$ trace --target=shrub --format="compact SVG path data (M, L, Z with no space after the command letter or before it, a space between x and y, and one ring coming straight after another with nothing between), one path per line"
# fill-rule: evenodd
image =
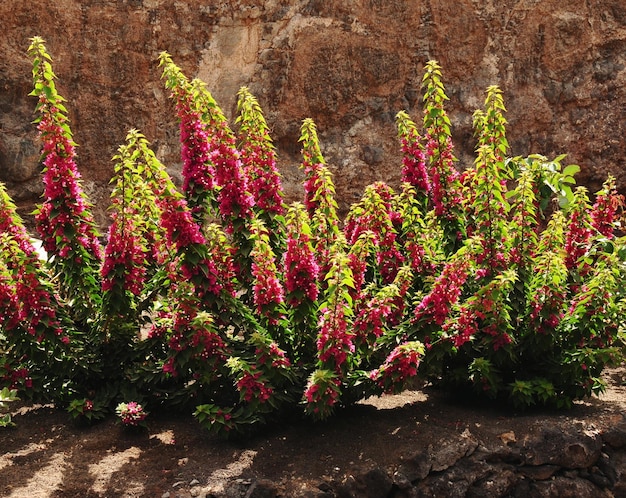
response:
M142 134L132 129L114 157L110 224L103 248L78 173L67 112L55 87L50 57L41 38L33 38L30 49L43 155L44 199L36 212L37 228L48 258L40 260L5 188L0 187L0 303L2 383L34 399L56 402L76 418L94 421L115 410L128 423L143 423L147 412L174 408L192 410L202 427L219 434L245 433L299 411L317 420L329 417L336 409L372 395L403 390L416 376L444 385L464 388L523 407L535 404L563 406L602 390L601 371L621 359L625 242L620 236L622 200L611 177L592 203L583 187L571 191L577 166L562 166L563 157L508 157L502 93L496 86L488 89L484 109L475 113L476 161L457 170L440 67L431 61L424 72L424 118L418 126L404 110L397 115L403 182L397 191L381 182L368 186L343 221L338 218L332 176L322 154L314 122L306 118L301 129L304 200L286 206L273 147L261 107L246 87L239 92L234 131L203 82L188 79L165 52L160 56L163 78L180 121L183 186L179 192Z

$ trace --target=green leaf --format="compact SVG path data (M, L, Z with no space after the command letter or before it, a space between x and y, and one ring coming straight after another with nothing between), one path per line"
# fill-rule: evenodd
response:
M567 166L563 169L562 174L565 176L573 176L578 173L580 172L580 167L577 165L573 164Z

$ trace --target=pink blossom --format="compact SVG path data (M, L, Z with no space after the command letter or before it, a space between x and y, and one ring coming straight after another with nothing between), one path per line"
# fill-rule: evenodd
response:
M414 320L424 320L428 323L435 323L438 325L442 325L446 319L453 304L457 302L461 294L463 286L468 277L468 272L469 262L466 260L455 260L446 264L442 272L437 278L431 290L416 307Z
M414 129L410 136L402 138L402 146L403 158L402 181L407 182L421 191L428 193L431 188L428 176L426 164L426 157L420 142L420 137Z
M467 305L462 306L458 317L454 320L450 320L443 325L442 329L450 335L450 339L455 347L459 348L463 345L471 340L478 331L478 325L479 315L476 311L473 306Z
M452 142L450 136L446 137L445 143L441 144L436 138L429 134L425 136L426 144L426 156L429 162L430 196L435 212L436 216L451 219L455 218L454 210L458 208L461 204L460 179L460 175L453 165L454 159L452 151Z
M571 213L569 221L568 228L566 235L565 250L566 255L565 262L566 268L571 269L577 267L581 258L586 254L591 236L591 232L590 228L587 224L586 218L580 210L576 209Z
M273 149L266 150L258 144L243 144L242 151L242 157L244 168L246 175L249 180L249 188L254 199L256 207L269 213L280 214L284 214L283 195L280 176L276 166L275 155Z
M120 418L122 423L127 426L137 426L142 424L148 414L144 410L141 404L133 401L126 403L120 403L116 408L116 412Z
M615 186L615 178L609 177L605 183L603 189L597 194L596 199L591 211L591 221L592 227L604 236L610 239L614 238L614 233L615 225L619 218L620 211L624 205L624 196L618 193Z
M86 252L96 259L101 259L102 249L98 240L93 217L86 202L80 182L81 176L74 161L75 153L73 144L59 123L60 116L57 108L42 106L43 115L38 127L43 142L44 170L44 201L35 217L36 222L45 250L52 254L58 254L64 244L73 243L65 237L65 227L71 225L77 234L73 238ZM74 246L73 251L79 250Z
M307 411L314 413L320 418L324 418L329 415L333 407L338 402L341 393L340 389L341 383L338 378L328 374L326 371L317 371L310 378L305 389L303 396L307 403Z
M393 222L399 220L400 214L393 209L391 203L393 192L388 186L381 182L377 182L366 188L361 209L356 211L349 219L344 230L348 243L353 246L362 235L367 232L373 235L373 244L376 249L375 255L377 264L383 283L390 283L395 277L399 268L404 263L404 257L400 251L396 240L397 234Z
M370 378L374 381L386 392L393 392L402 388L404 382L417 375L419 365L424 352L424 348L422 344L418 342L408 342L396 347L387 357L384 363L377 369L370 372Z
M272 342L267 349L256 348L255 354L258 359L259 364L264 365L268 365L275 369L289 367L291 364L290 359L286 357L285 352L281 350L275 342Z
M273 388L267 385L265 381L261 380L262 376L262 371L251 371L253 372L244 371L243 375L238 380L236 384L238 391L240 391L245 401L249 403L253 399L257 400L262 404L269 400L273 393Z
M0 233L6 234L15 240L20 250L30 256L35 254L35 249L23 223L17 212L16 206L9 196L4 185L0 181Z
M298 306L306 299L313 302L317 299L319 290L317 285L320 269L315 257L312 246L310 237L297 226L288 226L289 231L287 240L287 244L284 262L285 290L287 291L286 302L292 306Z
M180 129L181 153L183 161L182 173L183 177L183 189L189 199L197 189L201 192L213 190L215 183L214 179L215 171L210 159L209 131L202 121L200 112L182 109L178 112L181 119Z
M170 357L167 361L163 366L162 369L164 373L170 374L175 377L178 375L177 371L174 365L175 361L174 357Z
M251 217L254 204L254 198L249 190L248 179L245 173L239 151L235 148L232 138L223 138L221 142L212 143L211 157L216 170L216 180L220 188L218 196L218 200L220 213L225 220L229 220L229 230L233 230L232 220L236 218L245 219Z
M145 255L139 239L135 234L136 230L132 219L120 220L117 216L109 227L108 240L105 250L105 257L101 270L103 291L111 291L117 283L124 290L129 291L135 295L139 295L143 289L146 270L145 263ZM122 274L121 282L119 279Z
M333 310L326 307L320 310L319 329L317 341L317 348L319 352L319 358L321 362L330 364L334 370L338 372L342 370L347 360L349 355L355 351L355 347L353 341L355 334L347 330L347 322L343 305L337 305Z
M275 307L284 302L284 293L282 285L278 278L278 273L273 252L269 243L269 235L265 227L261 221L252 224L251 232L254 244L250 255L253 261L252 266L254 302L259 313L267 317L272 324L278 323L278 318L275 314Z

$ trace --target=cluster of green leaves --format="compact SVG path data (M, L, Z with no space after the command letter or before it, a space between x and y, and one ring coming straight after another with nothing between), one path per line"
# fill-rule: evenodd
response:
M619 234L622 201L610 177L593 204L583 188L572 189L578 166L562 166L563 157L509 157L502 91L488 87L484 108L473 115L477 142L475 163L459 168L454 154L441 69L434 60L425 67L423 120L418 125L404 110L396 117L404 156L403 182L397 191L381 182L368 186L343 221L338 218L332 174L322 154L315 123L307 118L301 126L302 164L305 179L303 203L284 204L273 144L260 105L246 87L239 91L234 130L202 81L188 79L165 52L160 58L165 86L170 90L181 124L184 189L180 192L142 134L132 129L115 157L109 233L103 256L85 242L96 235L87 203L71 163L73 142L62 98L56 92L50 59L40 38L30 48L44 150L45 172L66 165L47 184L72 184L67 190L52 189L39 213L43 236L47 236L48 259L39 261L10 198L0 188L0 313L3 384L37 400L54 401L78 420L95 421L132 400L153 413L161 409L191 409L202 426L217 434L244 433L298 411L319 420L367 396L400 391L415 377L478 393L523 407L535 404L563 406L602 390L601 370L621 359L626 248ZM48 211L53 222L62 212L68 221L61 229L41 216ZM16 306L22 296L31 296L27 304Z
M0 427L9 427L14 425L10 413L4 413L8 411L8 403L13 402L19 400L16 389L9 389L8 387L4 387L0 392Z

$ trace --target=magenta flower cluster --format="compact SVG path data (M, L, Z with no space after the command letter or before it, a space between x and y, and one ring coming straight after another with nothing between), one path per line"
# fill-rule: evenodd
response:
M248 178L245 173L239 152L234 144L234 139L227 137L220 141L212 140L212 147L210 155L216 171L216 181L220 188L218 195L219 212L226 221L235 218L246 219L251 217L253 212L254 200L248 185ZM232 222L228 224L228 229L233 230Z
M313 378L309 380L304 392L304 398L309 406L308 407L314 414L323 415L321 412L328 413L333 406L338 402L341 393L340 389L341 383L339 379L335 377L323 376L316 376L314 374Z
M4 330L10 330L15 327L19 320L18 316L16 312L19 309L14 280L8 275L0 272L0 304L2 312L0 314L0 327Z
M43 140L44 172L43 180L44 186L44 202L35 217L44 248L49 253L59 255L62 259L73 253L72 244L76 242L97 259L101 259L102 251L94 226L94 221L86 203L80 182L81 177L74 160L75 153L73 144L53 116L58 110L53 107L43 115L38 127ZM71 226L73 235L69 238L66 229ZM72 254L72 257L80 258L80 254Z
M431 290L416 307L415 312L414 321L423 320L427 323L434 323L441 326L445 321L450 311L452 305L458 301L468 276L469 261L465 260L457 260L449 262L445 265L441 274L437 277Z
M4 372L0 371L0 381L3 385L7 385L11 389L16 389L20 388L31 389L33 386L33 381L29 369L24 367L13 369L7 361L2 367Z
M611 176L605 184L604 189L598 193L591 211L591 223L593 228L602 235L610 239L614 238L614 231L619 218L619 212L624 206L624 196L618 193L615 187L614 180Z
M322 363L330 365L334 371L339 372L344 368L349 355L355 351L354 339L355 335L354 332L348 330L348 323L346 318L344 306L338 304L332 309L325 307L320 310L319 327L317 342L317 347L319 354L319 358Z
M42 284L38 276L31 268L39 262L33 255L27 257L24 266L20 267L15 278L16 284L16 295L19 305L18 320L26 329L28 333L40 342L44 339L46 332L51 331L65 343L69 343L69 338L62 329L56 313L56 307L53 302L54 296Z
M566 258L565 259L565 264L568 269L572 269L578 267L580 259L587 253L589 247L589 243L591 236L591 227L587 222L589 221L583 212L577 209L571 213L566 234L565 249Z
M0 300L6 304L0 317L0 324L7 331L20 327L34 337L37 342L42 342L48 333L60 338L63 343L69 343L69 338L63 331L56 310L56 297L46 285L41 280L42 274L39 260L34 249L30 252L24 252L22 248L31 249L32 245L25 239L21 248L17 243L6 248L5 261L6 267L9 273L5 274L0 273Z
M324 187L324 180L321 174L326 165L319 163L304 163L305 180L303 184L305 196L304 197L304 203L307 210L311 214L320 207L319 193Z
M392 392L401 388L407 380L417 375L418 368L423 354L423 346L417 342L409 342L398 346L388 355L384 363L381 367L370 372L369 376L384 392Z
M145 411L141 404L133 401L126 403L120 403L116 408L116 412L123 425L135 427L143 424L148 414Z
M419 135L415 130L411 130L409 136L404 136L401 140L401 147L403 154L402 165L403 163L402 174L402 181L408 183L424 193L429 193L431 189L426 163L426 157L421 144Z
M215 186L215 169L211 161L209 141L210 139L208 126L203 123L199 112L191 111L188 106L180 106L178 114L180 120L180 131L181 155L183 162L182 174L183 178L183 190L189 199L194 192L198 187L201 191L212 191Z
M263 379L263 372L253 369L250 371L244 370L241 376L236 383L237 390L242 394L243 398L246 402L250 402L254 399L259 401L262 404L268 401L272 396L274 391L272 387L268 385L267 380Z
M538 333L545 334L552 332L562 320L564 315L562 309L565 298L565 292L560 289L555 289L548 285L543 285L535 291L530 300L530 313L529 317L532 322L535 329Z
M120 223L119 216L115 216L109 229L105 251L104 261L101 270L103 291L112 291L116 285L121 285L122 290L128 291L137 296L142 292L146 273L145 254L139 238L136 234L133 219L127 219Z
M283 203L281 179L276 164L275 155L272 150L267 150L260 145L255 143L245 143L242 148L242 157L245 173L248 179L249 184L249 188L257 208L269 213L282 215L285 211Z
M397 243L397 235L394 224L401 223L399 213L392 208L391 203L393 191L382 182L378 182L367 188L367 202L363 213L350 219L344 230L348 244L353 247L364 232L371 232L373 236L373 243L376 248L376 262L384 284L392 282L396 275L400 266L404 263L405 259ZM362 270L356 266L357 271Z
M256 348L255 353L259 364L268 366L274 369L286 368L292 365L283 350L282 351L276 342L271 342L267 348Z
M180 130L181 156L183 163L182 171L183 183L183 190L190 203L190 208L194 214L203 214L207 208L206 203L207 196L215 189L215 168L210 157L209 134L208 126L203 123L199 112L190 110L189 105L178 104L178 115L180 119Z
M449 320L443 325L442 330L446 332L450 337L451 341L456 348L460 347L471 340L472 337L479 331L478 320L485 317L483 313L477 311L473 305L465 303L460 308L458 317L454 320Z
M284 302L284 292L283 287L279 279L273 253L269 244L269 239L267 235L267 230L254 224L250 231L255 239L253 248L251 252L252 263L251 268L254 282L253 285L253 293L254 303L259 314L268 318L270 324L277 325L279 317L275 312L277 306Z
M452 142L450 137L446 137L445 143L443 147L436 138L426 135L426 156L429 161L430 194L436 216L446 218L452 219L456 216L454 210L460 206L461 202L461 195L460 190L454 186L460 180L460 175L453 165L454 158L452 151Z
M186 302L181 299L177 310L173 313L171 327L169 334L168 345L172 354L163 365L163 372L175 376L179 375L176 366L179 353L187 350L191 350L191 357L207 365L222 364L227 358L227 346L222 338L209 324L205 324L198 320L197 307L191 298ZM163 332L157 328L153 333L158 334Z
M383 335L388 317L392 314L392 305L396 304L390 299L372 298L365 303L360 309L354 321L354 329L358 338L366 344L373 344L377 338Z
M319 291L317 282L319 277L320 269L315 257L311 244L310 237L304 233L296 233L290 232L288 235L284 264L286 299L288 304L292 306L297 306L301 304L305 298L313 302L317 299Z

